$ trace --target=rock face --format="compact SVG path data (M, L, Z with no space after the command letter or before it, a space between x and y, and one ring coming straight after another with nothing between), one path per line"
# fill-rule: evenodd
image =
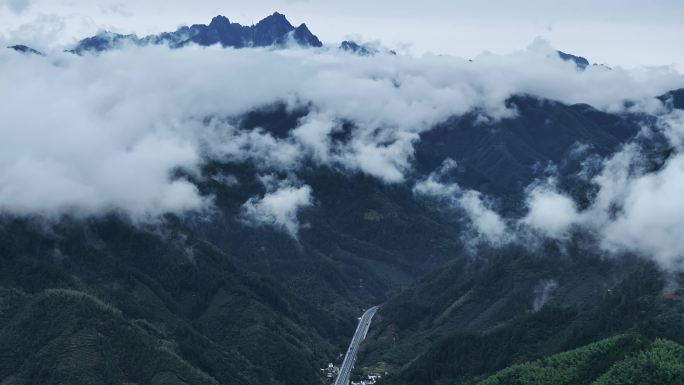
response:
M37 55L44 56L44 54L30 47L23 45L14 45L12 46L6 47L15 51L18 52L29 55Z
M369 46L359 44L353 41L343 41L340 46L339 49L352 53L362 56L371 56L377 53L379 51L372 47L367 47Z
M284 15L277 12L251 26L244 26L238 23L231 23L227 17L221 15L214 17L208 25L200 24L181 27L174 32L166 32L155 35L151 35L140 38L135 35L125 35L109 32L104 32L92 37L81 40L70 52L81 55L90 52L100 52L121 47L125 45L146 45L150 44L167 45L172 48L178 48L190 44L196 44L202 46L208 46L219 44L224 47L240 48L253 47L283 46L291 42L303 47L321 47L322 43L308 28L304 23L295 28Z
M586 58L579 56L577 56L560 51L557 51L559 56L562 60L574 62L577 67L582 70L586 69L590 64L589 62Z
M684 110L684 89L680 89L671 91L666 94L658 98L662 101L667 104L671 104L672 108L677 109Z

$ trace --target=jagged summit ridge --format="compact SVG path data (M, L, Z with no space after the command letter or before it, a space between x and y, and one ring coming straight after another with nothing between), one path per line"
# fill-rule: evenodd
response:
M121 47L127 44L136 45L167 45L172 48L178 48L191 44L196 44L202 46L208 46L219 44L224 47L240 48L255 47L284 46L291 40L303 47L321 47L322 43L309 29L304 23L295 28L287 19L285 15L276 12L253 25L245 26L238 23L232 23L228 17L221 15L215 16L208 25L202 24L181 27L173 32L165 32L140 38L132 34L128 35L106 32L81 40L70 52L80 54L91 52L100 52Z
M559 50L557 53L560 58L565 61L573 62L579 69L583 70L590 66L589 62L585 57L573 55Z

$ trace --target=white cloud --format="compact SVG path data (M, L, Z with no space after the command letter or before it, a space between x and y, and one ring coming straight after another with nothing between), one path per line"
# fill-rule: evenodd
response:
M684 111L680 110L675 110L670 113L660 118L658 123L673 146L680 149L684 149Z
M376 137L370 138L366 138L354 139L349 147L351 151L346 153L343 162L348 168L354 169L358 169L372 176L377 177L389 183L402 182L404 179L404 171L410 168L410 159L413 154L413 141L417 139L417 135L410 133L398 133L395 138L391 138L391 143L387 144L383 140Z
M330 153L332 144L330 136L332 133L339 130L339 124L332 118L328 116L323 116L316 114L310 114L304 119L297 128L293 130L292 135L293 139L301 145L303 152L308 152L316 163L329 164L333 155Z
M528 214L518 222L540 234L555 239L565 239L572 228L583 229L594 235L603 250L612 253L635 253L653 260L666 270L677 271L684 269L684 239L681 235L684 230L684 202L681 198L684 194L684 146L684 123L682 111L675 111L660 118L659 127L668 137L676 152L657 170L652 170L652 164L644 156L636 143L628 144L620 151L603 162L601 171L591 181L597 190L588 207L580 211L572 199L557 189L552 181L531 187L527 197ZM645 131L644 135L652 135Z
M191 164L197 161L197 155L191 147L172 141L150 137L143 140L132 148L119 148L93 149L92 159L83 159L84 164L73 164L66 158L71 154L64 153L41 156L28 153L5 164L0 170L0 210L12 214L46 216L54 218L66 213L78 216L86 216L107 211L123 211L135 220L148 220L168 212L179 212L202 209L205 205L207 198L200 197L195 186L184 180L170 180L169 173L174 167L184 164Z
M457 163L451 159L446 159L438 170L432 173L424 180L418 182L414 185L413 192L418 195L429 197L445 204L453 209L463 211L474 234L474 238L469 238L470 234L465 235L467 243L483 241L495 245L503 245L513 240L513 234L509 230L507 225L501 217L492 207L491 203L483 199L482 193L472 190L464 190L456 183L443 181L459 168Z
M487 206L482 199L482 195L478 192L470 190L464 193L459 199L460 206L464 209L478 234L491 244L499 245L507 243L512 240L512 236L506 224L496 211Z
M664 268L670 270L684 270L684 241L681 236L684 226L684 202L681 198L684 193L684 140L684 123L682 111L676 111L660 119L660 125L669 138L676 151L659 170L653 171L645 168L643 156L636 145L630 145L607 161L603 170L594 180L599 189L598 194L591 207L583 214L601 236L601 243L604 249L615 252L634 252L653 259Z
M297 239L300 224L297 215L298 211L303 208L312 206L312 190L310 186L306 185L299 187L291 186L282 183L273 190L265 194L261 197L253 197L243 204L241 214L244 223L253 226L271 226L277 229L284 231L292 237ZM264 184L269 185L273 183L269 181Z
M621 201L621 209L616 218L608 222L603 231L603 246L611 250L628 251L634 251L651 257L664 267L670 269L684 269L684 202L684 155L679 154L669 161L662 171L638 177L630 181Z
M552 279L544 279L539 282L533 290L534 299L533 297L532 307L535 312L539 311L551 298L554 290L558 287L558 283Z
M577 223L579 219L579 214L575 205L572 199L556 191L553 186L545 185L541 185L532 189L528 196L527 201L528 212L521 222L523 224L546 236L553 238L562 238L567 235L572 225Z
M443 182L442 180L449 176L450 173L456 171L458 168L458 164L452 159L447 158L442 164L439 169L433 172L424 180L417 182L412 189L415 194L436 198L450 200L462 195L463 191L457 183L453 183Z

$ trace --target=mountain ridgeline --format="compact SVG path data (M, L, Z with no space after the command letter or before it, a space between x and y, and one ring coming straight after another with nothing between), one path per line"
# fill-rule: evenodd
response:
M32 48L25 45L13 45L13 46L6 47L22 54L31 55L35 55L44 56L44 54Z
M172 48L178 48L191 44L196 44L202 46L210 46L219 44L223 47L241 48L254 47L284 46L291 43L305 47L321 47L322 43L308 28L304 23L295 28L284 15L277 12L250 26L244 26L237 23L231 23L227 17L219 15L213 18L208 25L200 24L180 27L175 31L140 37L131 34L126 35L110 32L103 32L97 35L83 39L70 51L77 54L100 52L127 45L166 45Z
M213 18L209 24L194 24L190 26L183 26L172 32L167 32L139 37L134 34L124 34L107 31L100 32L96 35L82 39L72 48L66 51L79 55L90 53L96 53L129 46L163 45L173 48L180 48L193 44L206 47L216 45L227 48L271 47L282 48L293 45L306 48L316 48L324 46L320 39L303 23L296 27L289 22L285 15L275 12L253 25L248 26L231 22L227 17L220 15ZM382 52L393 55L397 54L395 50L385 49L372 44L362 43L350 40L340 42L339 49L360 56L373 56ZM559 51L556 52L563 61L573 62L579 70L584 70L591 65L586 58ZM23 44L17 44L6 47L20 53L44 56L42 52Z

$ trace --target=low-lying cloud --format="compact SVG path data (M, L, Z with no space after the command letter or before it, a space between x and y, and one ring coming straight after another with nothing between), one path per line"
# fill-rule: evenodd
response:
M628 253L641 255L652 260L666 271L682 271L684 267L684 240L681 235L684 230L684 165L684 111L675 111L660 118L657 128L667 135L672 153L660 166L654 169L653 162L647 158L638 143L628 143L617 153L601 162L598 173L589 180L595 191L586 207L580 208L571 195L559 188L555 180L551 178L533 183L527 190L527 196L524 202L526 213L518 218L503 218L493 211L488 215L490 223L499 224L492 228L503 230L494 232L486 230L491 226L478 225L478 217L471 218L472 228L478 231L482 239L496 245L518 242L535 245L535 237L560 241L570 241L572 232L582 231L591 234L597 242L596 246L606 252L617 255ZM464 193L459 187L437 183L432 175L428 180L419 183L414 191L447 197L462 205ZM649 135L648 130L643 133Z
M414 193L434 199L464 215L468 224L467 231L475 232L466 239L498 246L516 243L537 247L542 239L564 242L572 241L572 235L577 232L589 233L596 241L596 248L615 255L627 253L641 255L652 260L666 271L682 271L684 267L684 239L681 235L684 230L684 122L684 111L674 110L661 116L654 127L646 127L635 142L626 143L622 149L604 160L588 159L590 172L583 170L578 175L587 181L591 187L587 202L581 207L573 196L562 189L554 176L537 181L527 187L522 215L505 217L479 192L461 188L455 181L449 181L450 171L457 168L456 163L448 160L427 178L414 184ZM670 153L660 164L652 159L643 145L652 136L661 134L667 139L663 150Z
M266 187L267 191L263 196L253 197L243 204L241 211L241 218L246 225L253 226L269 226L285 232L292 237L298 239L299 224L298 211L303 208L309 207L313 205L312 196L312 190L310 186L306 185L297 186L296 183L288 180L278 182L274 180L272 176L262 177L262 181Z
M512 234L508 228L508 224L504 220L495 210L491 202L486 201L481 193L475 190L463 189L456 183L448 181L450 174L458 169L457 163L450 159L446 159L438 170L432 173L424 180L418 182L414 185L413 192L417 195L433 199L446 206L464 215L470 230L464 236L464 240L469 243L485 242L494 245L502 245L511 241Z
M211 197L202 196L192 182L177 175L193 175L209 160L250 162L264 174L273 171L295 171L307 162L341 171L365 173L388 183L403 183L412 167L413 147L420 133L451 116L476 110L490 119L503 119L516 114L504 102L512 94L529 94L570 103L584 102L608 111L634 110L657 112L663 105L653 97L684 84L683 76L669 68L629 71L595 66L579 72L572 63L562 61L546 43L537 42L525 50L506 55L484 54L472 61L446 56L392 56L359 57L335 50L313 50L227 49L190 47L173 51L163 47L132 47L95 56L54 55L46 57L20 55L9 50L0 50L0 199L0 211L14 215L57 216L63 215L90 216L115 211L141 221L163 214L202 210L211 204ZM243 217L258 222L270 221L296 237L297 210L311 204L311 187L295 185L272 190L245 203ZM277 137L263 129L239 130L232 119L251 110L281 102L291 109L305 107L310 111L286 137ZM461 205L484 235L491 239L500 238L507 227L484 196L468 191L460 192ZM334 135L343 131L349 121L353 128L346 141L333 140Z
M539 311L543 307L548 303L552 296L554 290L558 287L558 283L552 279L544 279L537 284L533 290L534 297L532 303L532 307L535 312Z
M579 216L575 203L571 198L557 192L552 181L547 181L546 184L535 186L530 189L526 202L528 212L525 217L520 220L520 223L550 238L559 239L567 237L572 225L577 223Z
M629 144L604 162L602 170L591 181L598 191L587 209L579 210L568 194L555 190L551 184L533 189L528 198L529 211L523 222L554 238L563 237L573 226L588 230L598 238L600 246L605 250L614 253L635 253L652 259L666 270L682 270L684 266L684 241L681 236L684 225L684 202L681 198L684 193L684 157L682 143L684 136L684 112L675 111L661 118L659 128L668 136L674 152L659 169L654 170L652 165L645 161L643 153L637 144Z

